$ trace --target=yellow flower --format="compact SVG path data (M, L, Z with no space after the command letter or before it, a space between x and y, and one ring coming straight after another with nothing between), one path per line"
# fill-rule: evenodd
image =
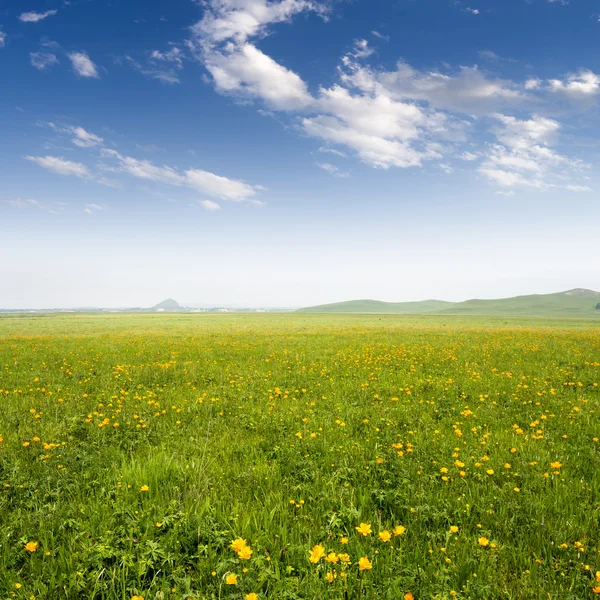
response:
M360 526L359 526L355 528L360 535L366 536L370 535L372 532L371 525L366 523L361 523Z
M596 586L592 588L592 592L596 594L600 594L600 586Z
M390 538L392 537L390 532L386 530L380 532L378 538L383 542L388 542L392 539Z
M142 485L140 488L140 492L148 492L149 490L149 486L147 485Z
M340 560L339 559L335 552L330 552L325 558L326 561L330 563L336 563Z
M489 469L485 472L489 475L493 475L494 474L494 470L493 469Z
M459 527L457 526L451 526L450 528L450 532L453 533L458 533L459 531Z
M245 596L245 600L259 600L259 597L257 593L251 592L253 593L246 594Z
M600 583L600 571L597 571L595 575L596 579L596 582Z
M369 559L365 556L364 556L359 559L359 567L360 571L368 570L372 569L372 564Z
M403 535L406 533L406 529L403 525L399 525L395 527L393 532L394 534L394 536L398 536Z
M559 469L563 466L562 465L560 462L556 461L554 462L552 462L550 466L553 469Z
M237 584L237 580L238 576L236 574L230 573L225 579L225 583L228 585L233 585Z
M347 545L349 542L349 538L345 536L341 538L340 543L344 545Z
M144 600L143 596L142 596L134 595L136 596L132 596L131 600Z
M252 550L249 546L245 546L239 550L238 555L239 558L245 560L249 560L251 557L253 551Z
M412 593L409 592L404 595L404 600L414 600L414 597Z
M327 572L326 576L326 580L330 583L333 582L334 578L334 576L332 572Z
M20 583L15 583L15 587L16 589L20 589L22 586L22 584Z
M341 554L338 554L338 557L340 561L347 564L348 563L350 563L350 558L349 554L345 553Z
M155 525L157 528L161 528L162 527L162 523L160 522L156 522Z
M325 556L325 547L321 544L317 544L319 545L315 545L311 551L309 551L310 557L309 555L310 562L314 563L318 563L323 556Z
M244 548L247 546L247 541L241 538L237 538L231 542L231 546L230 547L237 553L238 553Z
M488 538L481 536L478 540L479 545L483 547L487 547L489 545L489 541Z
M30 552L32 553L36 551L38 549L39 543L37 542L30 541L25 545L25 549Z

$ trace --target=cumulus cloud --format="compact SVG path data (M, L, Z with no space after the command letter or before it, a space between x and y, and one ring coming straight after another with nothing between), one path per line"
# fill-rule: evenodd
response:
M250 38L264 34L266 26L271 24L289 21L294 15L306 11L312 11L322 14L326 13L327 9L323 3L310 0L281 0L277 1L259 0L207 0L207 9L203 18L193 28L193 33L206 43L216 44L231 40L237 43L242 43Z
M243 201L251 199L260 191L261 187L251 185L239 180L231 179L198 169L190 169L182 171L168 166L158 166L146 160L139 160L132 157L122 155L114 150L104 148L103 153L105 157L115 159L119 165L118 170L137 178L175 186L185 186L206 195L224 200L235 201Z
M59 64L58 58L54 54L50 53L40 52L31 52L29 56L30 56L30 61L32 66L39 70L44 70L52 67Z
M418 71L403 61L399 61L394 71L377 73L376 81L385 86L396 98L423 101L436 108L471 114L485 114L509 104L513 106L526 99L524 94L514 82L486 76L477 66L460 68L454 72L443 73L438 71ZM363 73L359 72L351 75L358 84Z
M49 10L41 13L32 11L33 12L24 12L19 16L19 20L26 23L35 23L43 20L49 17L57 14L58 10Z
M554 174L580 168L580 164L558 153L552 148L560 125L554 120L538 116L522 119L511 116L518 109L521 113L540 102L541 95L550 91L571 97L596 95L600 79L589 71L545 83L534 77L520 83L490 75L476 65L418 70L400 59L392 70L371 65L373 50L366 39L357 39L338 66L338 81L311 91L301 76L266 54L257 45L272 24L286 22L302 12L326 13L325 3L309 0L203 0L205 15L193 28L188 47L206 67L217 92L263 103L271 110L292 113L301 132L324 142L321 151L340 152L347 148L368 165L378 168L418 167L433 159L446 172L453 172L450 158L471 162L480 159L479 172L502 186L527 185L546 188L552 185L571 185L568 174ZM497 139L483 150L472 144L462 153L459 145L467 140L469 132L493 119L492 133ZM489 50L480 51L481 59L498 63L506 60ZM317 165L335 175L335 165L324 162ZM469 7L461 9L478 16L479 9ZM372 35L381 39L387 38L375 30ZM564 176L564 183L550 182Z
M26 159L33 162L46 169L61 175L72 175L81 178L91 178L91 173L87 167L81 163L70 161L60 157L46 156L37 157L33 156L26 156Z
M68 54L68 56L72 63L73 69L78 76L89 78L99 78L99 75L96 66L85 52L75 52Z
M229 93L263 99L271 107L282 110L290 110L304 108L312 102L312 98L308 91L306 83L295 73L281 65L250 43L246 43L239 45L229 45L221 51L213 51L205 56L205 66L212 75L216 89L222 93Z
M529 119L521 120L511 116L498 114L493 117L499 123L491 129L498 142L490 145L485 161L479 168L480 173L504 187L525 186L541 189L560 188L576 191L586 191L586 186L568 184L568 177L571 171L579 170L585 166L581 161L573 160L554 151L551 147L557 140L560 124L555 120L535 115Z
M589 70L583 70L578 73L567 76L564 80L554 79L548 81L551 91L557 93L561 94L573 100L588 100L596 97L600 92L600 76Z

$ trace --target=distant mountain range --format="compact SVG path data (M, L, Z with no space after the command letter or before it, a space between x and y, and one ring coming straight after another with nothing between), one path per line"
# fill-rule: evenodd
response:
M600 292L578 288L569 291L552 294L519 296L510 298L488 300L474 299L456 303L436 300L427 300L419 302L410 302L390 303L373 300L357 300L303 308L296 311L303 313L360 313L383 314L421 314L446 315L514 316L579 317L587 318L592 317L600 318Z

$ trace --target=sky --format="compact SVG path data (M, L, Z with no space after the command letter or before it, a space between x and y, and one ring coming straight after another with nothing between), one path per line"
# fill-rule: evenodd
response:
M170 296L186 306L294 307L363 298L402 302L432 298L455 301L561 291L579 287L600 290L599 246L600 216L598 160L600 156L600 5L594 0L4 0L0 11L0 308L112 307L151 306Z

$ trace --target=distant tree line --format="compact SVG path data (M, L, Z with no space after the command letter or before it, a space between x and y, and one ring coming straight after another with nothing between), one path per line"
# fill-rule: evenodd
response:
M596 310L600 310L600 301L596 306Z

